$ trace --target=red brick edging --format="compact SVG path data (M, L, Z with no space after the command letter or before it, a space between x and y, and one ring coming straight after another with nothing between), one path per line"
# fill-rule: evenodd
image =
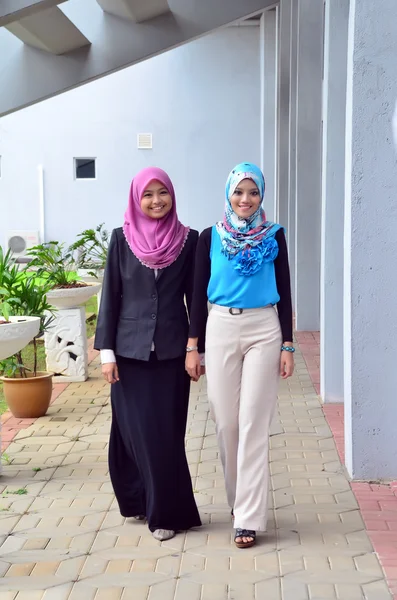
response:
M397 600L397 481L390 484L380 484L368 482L351 482L351 487L359 506L366 530L384 571L393 599ZM320 394L320 332L297 332L296 337L311 378L317 393ZM343 464L345 463L344 430L344 406L341 402L337 404L326 404L322 406L324 414L333 435L340 458Z

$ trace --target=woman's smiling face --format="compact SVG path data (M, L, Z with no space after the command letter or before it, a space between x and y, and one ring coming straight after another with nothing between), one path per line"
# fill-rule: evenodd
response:
M141 209L143 213L153 219L160 219L165 217L170 211L172 207L172 198L167 188L159 180L152 180L148 185L144 191L141 200Z
M230 199L230 202L233 210L237 216L243 219L247 219L253 215L258 209L262 201L258 187L252 179L244 179L239 183Z

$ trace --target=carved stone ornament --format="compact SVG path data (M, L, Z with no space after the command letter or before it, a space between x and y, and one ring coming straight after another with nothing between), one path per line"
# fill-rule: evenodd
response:
M85 307L77 307L79 308L61 309L57 311L54 321L45 336L45 343L47 366L47 370L55 374L54 379L55 382L78 382L85 381L88 376L88 354L86 328L85 313Z

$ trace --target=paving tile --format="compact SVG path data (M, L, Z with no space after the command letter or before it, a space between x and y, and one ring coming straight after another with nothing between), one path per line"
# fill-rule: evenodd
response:
M133 573L103 574L91 577L84 580L85 586L99 589L117 587L121 588L128 587L142 586L143 585L150 586L167 580L168 578L161 574L145 571L138 571Z
M174 549L163 547L162 545L148 546L134 546L119 546L101 550L95 553L95 555L103 559L111 561L112 560L140 560L138 559L147 560L158 560L170 556L174 553Z
M43 596L44 590L37 590L35 591L20 591L17 596L17 600L41 600Z
M391 595L388 589L388 587L385 581L379 581L373 582L362 586L364 594L365 600L391 600Z
M67 579L50 576L39 576L35 577L26 575L17 575L13 576L0 578L0 592L4 591L10 591L14 590L18 591L31 590L44 590L64 584L69 583Z
M83 582L76 582L71 589L70 594L68 600L94 600L97 590L84 584Z
M218 584L226 582L229 586L243 583L246 584L254 584L264 580L265 578L261 572L251 571L231 571L220 569L209 570L205 569L206 570L197 570L193 572L182 575L181 577L200 584Z
M176 586L174 600L187 600L185 599L194 600L201 600L202 587L200 583L189 581L185 579L179 579Z

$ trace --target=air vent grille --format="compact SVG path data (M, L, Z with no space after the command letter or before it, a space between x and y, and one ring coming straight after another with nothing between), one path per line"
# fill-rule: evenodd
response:
M152 149L152 134L150 133L141 133L137 135L137 143L138 149Z

